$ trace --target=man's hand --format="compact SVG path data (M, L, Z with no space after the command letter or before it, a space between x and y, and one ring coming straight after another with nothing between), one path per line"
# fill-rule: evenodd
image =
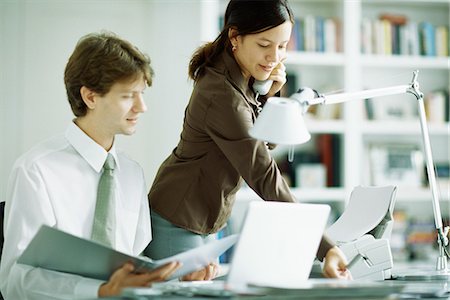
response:
M323 269L323 273L325 277L330 278L347 279L351 280L352 278L350 271L347 268L347 261L345 256L341 249L335 246L330 248L325 256L325 260Z
M113 296L120 295L123 288L130 287L143 287L150 286L154 282L158 282L163 281L170 277L181 265L180 263L176 262L172 262L166 264L151 271L137 274L133 273L134 267L131 263L127 263L113 273L110 278L109 281L100 286L98 293L99 297Z
M205 267L205 268L195 272L191 273L180 278L181 281L205 281L214 279L218 274L219 270L219 266L215 263L210 263L210 264Z

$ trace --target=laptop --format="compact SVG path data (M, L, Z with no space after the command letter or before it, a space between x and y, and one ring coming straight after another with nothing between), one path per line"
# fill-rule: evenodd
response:
M256 201L250 203L241 233L233 255L227 282L230 288L242 288L250 284L264 285L269 283L273 285L294 285L301 281L308 279L327 222L330 209L328 205Z
M126 289L123 295L146 295L158 293L176 292L177 294L215 296L225 296L235 293L251 293L249 285L293 286L308 279L327 221L330 210L329 205L319 204L306 204L265 201L255 201L250 203L243 224L238 242L234 247L228 277L223 281L201 282L188 282L158 283L149 289Z

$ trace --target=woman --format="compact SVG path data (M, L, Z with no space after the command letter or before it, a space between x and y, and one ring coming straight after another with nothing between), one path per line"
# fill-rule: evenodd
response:
M151 207L153 235L154 239L147 249L147 254L154 259L165 257L200 245L213 239L213 235L224 227L230 215L236 194L243 179L261 197L266 200L293 202L295 201L265 143L251 138L248 133L257 116L260 104L251 86L255 80L274 80L267 97L277 94L286 81L285 67L282 62L286 57L286 47L289 40L294 18L286 0L257 1L231 0L227 7L224 20L224 28L214 42L208 43L196 51L190 62L189 75L194 81L194 89L185 113L184 125L179 144L161 166L148 195ZM349 277L344 255L324 236L317 254L319 260L325 258L324 273L326 277Z

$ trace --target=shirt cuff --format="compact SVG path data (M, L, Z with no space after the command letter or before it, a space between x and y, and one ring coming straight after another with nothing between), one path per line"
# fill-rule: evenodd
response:
M86 278L82 278L77 284L75 287L75 291L74 291L76 296L79 296L91 298L98 298L98 294L100 286L105 282L103 281L94 279Z
M335 246L334 242L328 237L324 234L322 237L319 248L317 252L317 258L322 262L326 255L328 251L329 250L333 247Z

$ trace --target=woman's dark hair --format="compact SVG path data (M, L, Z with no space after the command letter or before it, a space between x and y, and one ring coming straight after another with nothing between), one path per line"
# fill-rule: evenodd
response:
M225 13L224 22L224 26L218 37L212 42L207 43L196 50L189 64L189 77L195 81L199 79L203 76L205 67L212 65L218 55L225 50L230 51L230 43L228 33L230 28L235 28L239 35L255 34L275 27L280 25L287 21L294 23L293 13L286 0L231 0L228 5Z
M64 78L68 99L74 115L78 117L85 116L87 111L87 107L82 98L80 92L81 87L84 86L102 95L107 94L110 90L111 86L117 82L137 79L141 75L149 87L152 83L153 71L150 65L150 58L129 42L121 38L114 33L106 32L94 33L88 34L80 39L65 68Z

